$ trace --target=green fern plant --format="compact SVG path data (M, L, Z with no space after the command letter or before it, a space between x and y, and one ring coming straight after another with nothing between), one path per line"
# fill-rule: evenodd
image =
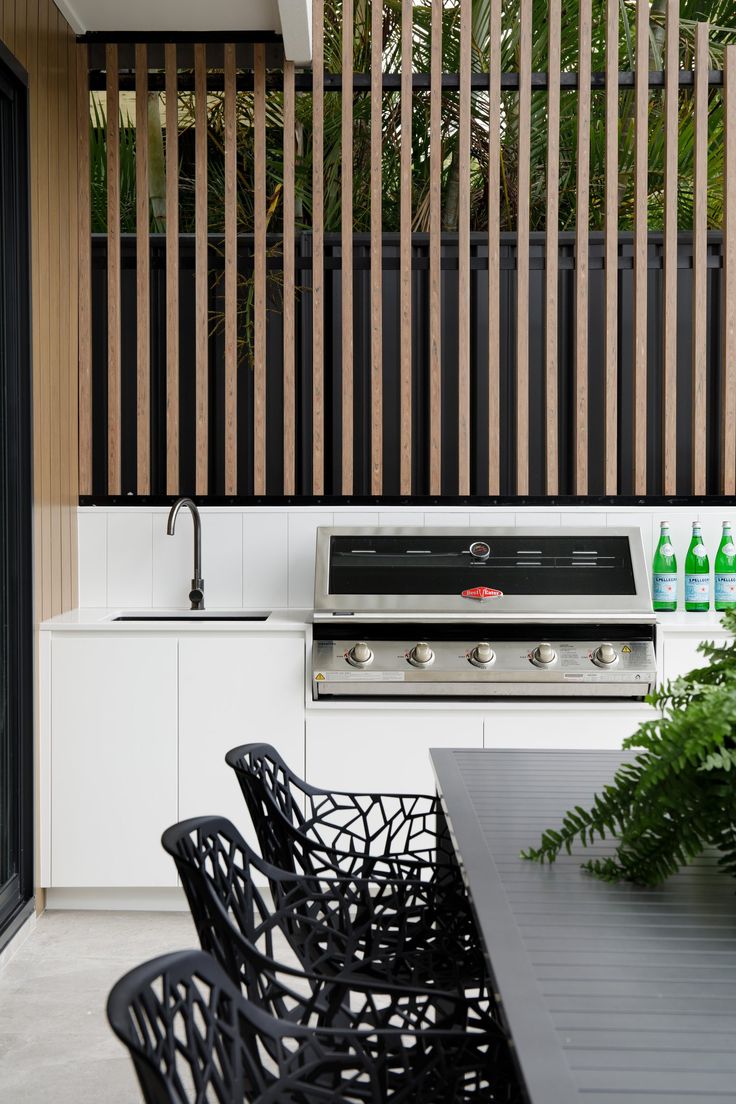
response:
M559 828L544 831L539 846L522 852L523 859L552 863L564 850L568 855L576 841L586 847L595 841L613 837L618 841L614 855L585 862L582 868L608 882L627 881L652 886L660 884L709 847L719 850L718 866L736 878L736 639L721 644L703 643L699 649L709 662L651 694L647 700L661 712L658 718L642 723L636 733L625 741L622 747L639 751L634 760L620 766L611 783L595 796L589 809L578 806L566 813ZM736 635L736 611L726 612L722 624L731 633Z

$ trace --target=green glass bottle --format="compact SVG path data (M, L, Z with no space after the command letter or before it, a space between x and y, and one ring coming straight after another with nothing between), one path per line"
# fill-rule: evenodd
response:
M660 523L661 530L658 544L653 558L652 575L653 609L657 611L675 611L677 607L677 563L670 535L668 522L664 521Z
M692 537L686 558L685 567L685 610L690 611L708 611L710 606L710 568L709 561L702 537L700 522L693 522Z
M722 538L716 556L715 565L714 605L716 610L721 611L736 608L736 551L731 530L731 524L726 521L723 525Z

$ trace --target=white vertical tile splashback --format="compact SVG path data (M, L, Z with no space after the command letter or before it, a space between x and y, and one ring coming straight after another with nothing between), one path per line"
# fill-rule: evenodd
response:
M189 604L188 596L193 575L193 520L189 510L182 508L177 517L174 536L168 536L166 530L166 513L160 516L152 515L153 531L153 606L161 608L187 608ZM202 552L205 566L207 562Z
M123 508L108 513L107 550L107 604L111 606L134 607L147 607L153 605L152 580L153 552L152 543L153 530L151 513L132 512Z
M288 513L261 510L242 513L243 539L243 606L253 608L261 606L265 609L288 607Z
M202 528L202 544L203 572L205 583L206 604L213 608L240 608L243 603L243 529L242 518L238 512L224 511L208 514Z
M682 580L692 521L699 517L712 566L720 537L722 521L727 518L736 523L736 511L729 512L718 505L700 508L680 507L607 508L568 507L516 509L479 506L475 509L388 507L379 510L357 507L335 508L331 512L314 507L202 508L203 556L206 602L209 608L310 608L313 600L314 548L318 525L447 526L551 526L568 525L592 527L640 526L646 560L650 563L662 519L670 522ZM166 536L167 507L83 507L79 509L79 604L85 607L187 607L192 568L192 524L189 512L180 514L174 538Z
M78 517L79 585L79 605L88 608L102 608L107 606L107 512L80 512Z
M316 542L316 531L319 526L330 526L334 524L334 513L317 513L295 510L289 513L288 537L289 572L288 581L288 605L292 608L308 608L313 605L314 593L314 569Z

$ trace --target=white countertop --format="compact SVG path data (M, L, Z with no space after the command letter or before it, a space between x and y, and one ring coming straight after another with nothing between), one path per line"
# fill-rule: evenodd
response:
M313 614L311 609L281 609L272 611L267 619L249 621L204 619L184 609L171 610L149 609L132 610L119 608L76 608L46 620L40 624L40 631L119 631L136 632L169 631L247 632L303 632L312 623ZM657 622L662 632L695 633L725 632L721 623L722 614L712 610L706 613L680 611L657 614ZM115 621L118 616L130 617L138 614L144 618L159 617L169 611L178 620L137 620ZM213 610L205 611L210 614L258 613L253 610Z
M217 620L212 616L217 614L230 615L240 613L246 615L260 612L253 610L208 610L209 617L204 617L183 609L176 610L104 608L76 608L43 621L40 626L41 632L72 632L89 631L150 633L155 632L265 633L276 632L304 632L311 623L312 610L284 609L272 611L266 620ZM136 613L143 619L118 621L118 617L135 617ZM169 612L174 619L157 619Z

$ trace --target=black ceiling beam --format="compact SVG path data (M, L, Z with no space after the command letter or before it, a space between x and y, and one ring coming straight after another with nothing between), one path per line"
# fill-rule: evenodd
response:
M154 32L149 31L88 32L76 36L76 42L83 44L98 44L181 43L283 43L283 37L275 31L201 31L197 32L165 31Z

